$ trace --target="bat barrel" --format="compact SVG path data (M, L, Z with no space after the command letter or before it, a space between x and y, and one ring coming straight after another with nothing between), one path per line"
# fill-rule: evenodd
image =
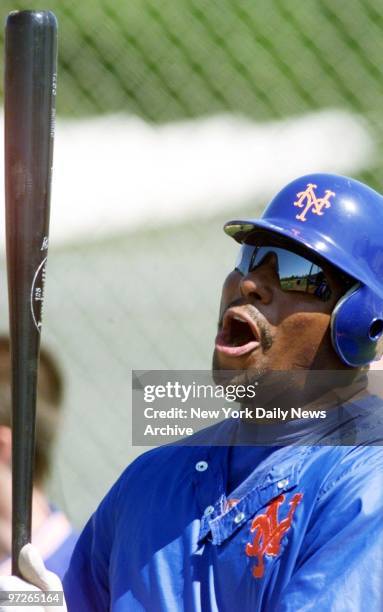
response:
M50 195L53 152L54 120L56 85L57 25L55 15L48 11L16 11L9 15L6 24L5 49L5 165L6 239L12 372L12 435L13 505L12 552L13 572L18 574L18 555L23 545L31 540L31 511L34 455L37 373L48 239Z

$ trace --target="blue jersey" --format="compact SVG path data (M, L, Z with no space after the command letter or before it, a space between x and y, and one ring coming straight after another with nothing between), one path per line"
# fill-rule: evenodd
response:
M298 610L341 611L383 610L383 449L371 432L367 414L382 409L382 401L367 396L356 405L357 415L345 420L356 443L343 446L326 444L273 446L262 447L215 445L215 436L234 438L243 425L233 422L226 422L197 434L192 446L171 445L154 449L142 455L131 464L106 496L80 536L64 581L64 588L70 612L144 612L231 612L235 610L293 612ZM360 431L369 432L362 445L356 438L355 423L361 424Z
M78 538L78 532L72 529L52 553L43 560L47 569L55 573L62 579L67 571L74 548Z

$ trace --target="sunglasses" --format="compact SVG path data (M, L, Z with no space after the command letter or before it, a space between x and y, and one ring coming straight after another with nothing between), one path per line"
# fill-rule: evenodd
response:
M277 246L256 246L248 244L243 244L236 262L235 269L245 276L274 256L275 268L278 274L281 288L284 291L291 291L300 292L314 296L325 302L330 299L332 294L331 284L322 267L313 261L296 253ZM345 284L345 289L349 288L356 282L352 278L340 272L341 279Z

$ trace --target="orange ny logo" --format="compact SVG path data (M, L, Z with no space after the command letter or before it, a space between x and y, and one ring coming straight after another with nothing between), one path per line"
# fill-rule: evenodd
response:
M308 211L312 209L313 214L321 216L324 214L322 209L331 207L329 200L331 196L335 196L335 193L329 190L325 190L325 194L322 198L318 198L313 190L317 188L316 184L308 183L305 191L297 193L298 200L294 202L294 206L305 209L300 214L296 215L296 219L303 221L303 222L307 220L305 216Z
M247 543L245 551L248 557L256 557L258 564L253 566L252 573L255 578L261 578L264 574L264 555L276 556L280 551L281 540L284 535L291 526L294 513L297 506L303 498L303 494L296 493L290 502L290 508L286 518L285 518L278 523L278 510L285 500L285 496L281 495L270 503L265 513L254 518L250 530L254 535L252 543Z

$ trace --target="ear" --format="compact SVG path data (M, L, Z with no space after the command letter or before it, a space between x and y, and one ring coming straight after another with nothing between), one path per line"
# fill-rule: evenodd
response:
M7 465L11 466L12 456L12 433L10 428L4 425L0 425L0 462Z

